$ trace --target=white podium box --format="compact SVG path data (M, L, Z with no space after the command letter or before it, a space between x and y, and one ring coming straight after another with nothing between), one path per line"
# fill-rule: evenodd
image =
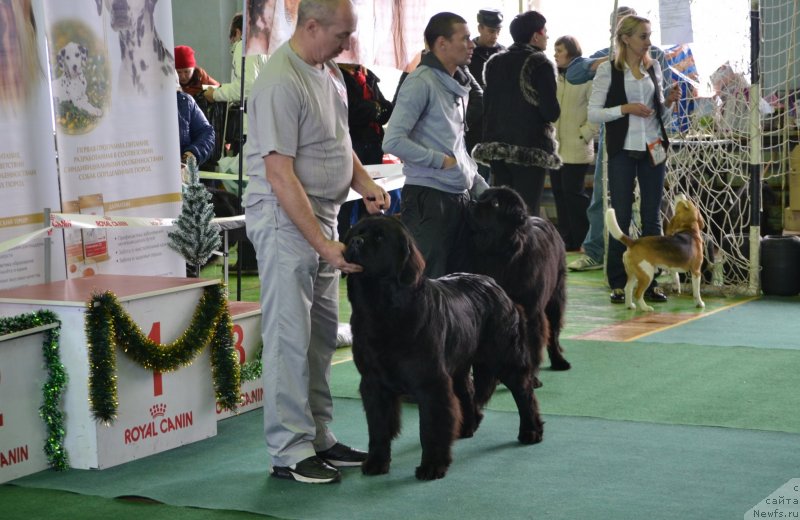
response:
M169 373L159 374L143 369L117 347L116 351L118 408L116 420L110 426L97 422L92 415L89 404L89 365L84 316L86 303L94 293L113 292L122 306L143 332L156 342L169 343L179 337L188 326L205 287L219 282L214 280L120 275L99 275L87 278L81 278L0 291L0 315L15 315L47 308L56 313L62 323L60 347L61 358L66 370L68 379L63 401L66 433L65 446L71 467L83 469L97 468L102 469L216 435L215 400L208 347L191 364Z
M0 337L0 483L8 481L46 469L48 465L47 457L44 451L44 446L47 436L46 426L38 413L43 399L42 386L48 378L42 351L45 330L58 327L55 323Z
M259 361L257 356L261 342L261 310L258 302L242 302L230 301L229 306L233 324L233 332L234 346L239 356L240 365L254 361ZM251 381L241 381L241 400L238 410L238 414L261 408L263 404L263 388L261 378ZM223 409L217 402L216 411L217 421L237 415L229 410Z

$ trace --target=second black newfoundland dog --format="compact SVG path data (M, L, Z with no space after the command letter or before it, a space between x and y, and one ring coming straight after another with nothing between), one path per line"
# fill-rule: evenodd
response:
M518 440L526 445L542 441L543 425L533 391L534 363L525 339L525 319L506 293L489 277L473 274L455 274L433 280L423 276L424 262L411 235L398 219L374 215L364 219L348 231L345 254L347 261L363 265L363 272L347 275L347 287L352 309L353 358L361 376L360 389L369 431L368 457L362 466L363 473L370 475L388 473L391 459L391 442L400 432L400 396L411 395L418 404L420 417L421 463L416 469L417 479L430 480L444 477L451 462L451 446L455 437L472 437L482 418L482 408L488 401L499 380L511 390L520 415Z
M524 201L515 190L505 187L486 189L470 208L471 246L469 257L470 271L490 276L506 291L513 301L525 309L528 337L535 357L534 362L538 367L546 344L552 370L568 370L571 366L563 355L559 340L566 304L566 270L565 247L562 239L554 225L545 219L529 216Z

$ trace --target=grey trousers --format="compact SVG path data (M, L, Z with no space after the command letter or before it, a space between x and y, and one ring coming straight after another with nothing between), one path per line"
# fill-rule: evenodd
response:
M320 258L274 199L263 199L245 208L247 235L255 247L261 287L260 300L262 315L263 364L262 381L264 392L264 432L269 455L273 466L289 466L333 446L337 440L328 428L332 418L332 399L329 386L331 360L336 347L338 323L338 272ZM334 238L336 220L328 224L321 224L324 234Z

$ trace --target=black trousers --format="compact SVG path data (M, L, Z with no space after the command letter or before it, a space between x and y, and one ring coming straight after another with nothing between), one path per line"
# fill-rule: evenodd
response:
M425 274L431 278L437 278L448 274L465 270L467 235L467 215L469 200L467 192L453 194L431 188L406 184L402 189L401 210L401 219L414 237L426 263Z
M558 226L559 231L565 243L566 249L570 251L580 249L589 227L589 223L586 211L589 205L590 198L585 189L585 176L588 168L588 164L565 164L558 170L551 170L550 175L552 191L556 207Z
M519 165L502 161L491 161L492 186L504 186L512 188L519 193L527 205L529 214L533 216L540 216L540 206L545 180L548 170L540 167Z

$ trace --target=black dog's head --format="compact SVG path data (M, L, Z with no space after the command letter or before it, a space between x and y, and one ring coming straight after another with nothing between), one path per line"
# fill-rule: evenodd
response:
M400 221L393 217L383 216L371 216L361 220L349 230L345 238L346 249L343 255L348 262L361 265L365 270L348 276L357 276L362 275L371 277L396 279L401 285L416 285L422 276L424 269L424 261L410 233Z
M513 234L526 223L529 217L526 205L521 196L513 189L506 187L498 187L486 189L470 207L470 226L473 232L473 240L480 248L487 247L493 247L494 243L488 243L485 241L501 241Z

